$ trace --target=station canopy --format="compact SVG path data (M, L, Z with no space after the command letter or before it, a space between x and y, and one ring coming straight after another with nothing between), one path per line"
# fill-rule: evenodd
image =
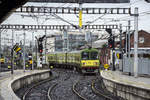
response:
M29 2L43 2L56 3L128 3L131 1L129 0L29 0Z

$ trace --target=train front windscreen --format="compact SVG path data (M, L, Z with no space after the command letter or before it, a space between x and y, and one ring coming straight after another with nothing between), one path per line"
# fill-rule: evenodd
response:
M89 52L82 52L81 57L82 60L89 60Z
M91 60L97 60L98 58L98 52L91 52L91 58L90 56Z

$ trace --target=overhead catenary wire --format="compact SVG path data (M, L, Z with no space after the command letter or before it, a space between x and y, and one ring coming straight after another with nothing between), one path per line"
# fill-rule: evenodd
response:
M90 22L86 22L88 26L89 24L91 24L102 18L102 17L104 17L106 14L104 14L95 19L93 21L90 21ZM136 3L143 1L143 0L138 0L132 3L130 3L130 7L131 7L131 5L134 5ZM127 5L124 6L121 5L121 6L118 6L117 8L120 8L120 7L126 7ZM128 5L129 6L129 5Z
M102 18L102 17L104 17L106 14L101 15L101 16L95 19L92 21L87 22L87 25L91 24ZM130 3L130 6L138 2L142 1L142 0L136 0L136 1ZM70 4L70 3L66 3L59 6L60 7L60 6L63 6L67 4ZM48 16L47 15L45 19L48 19ZM122 5L118 7L125 7ZM125 5L125 6L129 6L129 5ZM39 19L40 17L37 18L36 19ZM77 16L77 17L79 17ZM38 23L40 23L38 22ZM72 5L72 4L71 4ZM70 6L70 5L69 5ZM33 17L34 17L34 16ZM38 20L37 20L38 21Z

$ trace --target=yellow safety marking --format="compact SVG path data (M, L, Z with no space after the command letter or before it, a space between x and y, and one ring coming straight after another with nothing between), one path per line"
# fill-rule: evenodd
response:
M82 10L80 10L79 13L79 26L81 29L82 25Z

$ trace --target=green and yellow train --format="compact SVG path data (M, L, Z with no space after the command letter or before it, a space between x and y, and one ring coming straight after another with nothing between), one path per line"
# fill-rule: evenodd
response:
M84 73L94 73L98 72L99 66L100 66L99 57L99 53L97 49L89 48L90 49L86 49L79 51L69 52L65 53L67 52L57 52L48 54L47 58L48 60L49 66L53 67L66 68L76 69L78 71Z

